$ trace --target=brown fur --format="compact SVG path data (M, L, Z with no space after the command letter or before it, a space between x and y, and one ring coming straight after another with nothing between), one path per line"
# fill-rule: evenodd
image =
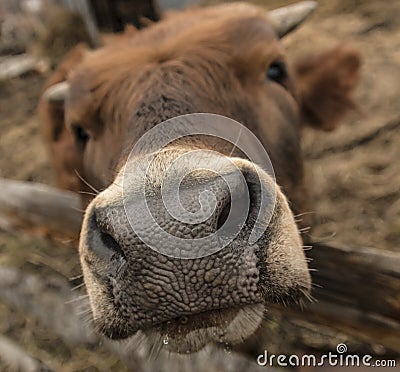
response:
M345 45L341 45L333 49L312 56L308 56L296 64L295 70L301 94L300 99L302 110L302 120L305 125L309 125L314 128L330 131L336 128L339 122L348 111L355 108L351 95L359 79L359 72L361 61L359 52Z
M82 171L82 162L80 154L77 150L73 136L65 124L64 115L64 108L62 104L56 104L47 102L42 96L39 106L39 115L41 119L43 137L48 147L49 156L55 173L56 183L59 187L78 192L84 189L82 184L76 173ZM82 59L86 48L83 44L80 44L65 56L63 61L46 83L43 91L55 84L66 80L70 72Z
M293 72L284 83L285 88L265 85L265 72L271 62L277 59L285 61L286 57L268 25L262 9L243 4L225 5L224 13L217 7L173 14L164 21L143 31L113 39L105 48L84 54L81 46L67 56L45 87L68 78L73 83L67 111L67 124L64 125L62 108L42 101L40 109L46 141L50 147L59 186L76 191L84 187L73 170L82 171L82 155L74 149L73 138L68 128L71 123L80 123L101 146L108 149L107 153L96 152L87 162L91 164L83 173L96 187L103 188L113 180L114 170L121 160L122 138L130 131L130 146L146 130L161 121L180 114L202 111L224 114L246 124L261 140L269 153L275 168L278 181L291 202L295 213L310 211L299 143L297 109L301 114L300 123L324 130L332 130L348 110L354 108L351 94L358 80L360 58L357 52L348 47L340 46L318 55L307 56L292 67ZM290 119L285 124L276 108L277 102ZM134 132L129 128L132 111L136 121ZM158 115L149 115L150 110Z

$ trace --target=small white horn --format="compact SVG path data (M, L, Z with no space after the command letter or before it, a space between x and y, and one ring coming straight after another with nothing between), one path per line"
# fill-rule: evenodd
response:
M64 102L69 91L69 83L65 81L61 82L53 85L47 89L44 93L44 98L49 102L56 103L60 103Z
M293 30L299 25L317 8L318 4L316 1L304 1L297 3L276 9L268 12L268 17L271 21L280 38L284 36Z

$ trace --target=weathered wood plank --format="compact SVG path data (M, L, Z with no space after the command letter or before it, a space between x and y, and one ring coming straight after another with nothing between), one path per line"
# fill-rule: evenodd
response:
M0 179L0 228L10 229L13 226L20 226L30 228L42 228L46 230L68 236L77 237L79 233L82 220L82 215L79 195L74 193L57 189L52 187L41 184L26 182Z
M18 345L14 342L8 338L3 335L0 335L0 358L11 370L18 371L41 372L48 372L52 371L45 363L35 358L30 355Z
M0 59L0 80L6 80L14 78L34 71L40 73L45 72L48 68L45 62L38 59L31 55L27 54L20 54L15 56L10 56L4 57Z
M15 309L21 311L53 331L57 335L62 334L65 342L72 346L79 345L83 343L92 344L97 342L97 337L94 333L89 324L85 325L78 314L89 307L88 301L86 297L82 298L73 293L67 284L65 279L56 276L50 277L45 281L37 275L26 273L20 270L9 267L0 266L0 298L2 302Z
M354 336L371 343L378 343L400 355L400 253L361 247L338 247L315 243L308 256L313 259L311 266L317 270L312 273L314 286L313 294L317 302L310 305L304 313L305 318L314 319L320 323L327 324L343 332Z

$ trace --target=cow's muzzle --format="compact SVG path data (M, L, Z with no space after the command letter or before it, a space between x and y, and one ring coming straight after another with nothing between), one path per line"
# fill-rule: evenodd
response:
M260 324L265 304L272 302L286 302L299 301L310 289L310 279L300 237L286 199L269 175L248 161L232 158L239 173L221 165L221 173L209 172L188 172L180 178L179 169L174 172L180 180L178 193L162 189L163 169L176 159L176 153L165 152L158 160L157 167L149 171L144 195L138 192L136 181L143 177L140 160L132 166L128 175L130 182L123 184L121 173L112 185L96 197L87 209L81 235L80 248L81 260L95 322L102 333L112 338L127 338L140 329L149 334L169 335L169 348L181 352L197 350L209 341L236 342L248 337ZM189 162L199 162L194 156Z

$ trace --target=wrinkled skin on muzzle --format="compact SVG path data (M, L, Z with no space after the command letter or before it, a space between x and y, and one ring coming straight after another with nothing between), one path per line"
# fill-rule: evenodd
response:
M173 351L183 353L196 351L209 342L237 343L247 338L260 326L265 308L272 302L299 302L310 291L310 278L298 230L286 199L270 175L249 161L238 158L229 158L217 153L207 152L206 162L220 165L218 174L198 167L204 160L198 151L172 147L159 152L149 169L142 169L147 155L131 159L128 166L122 168L113 184L95 198L87 209L81 235L80 250L81 260L96 325L100 332L114 339L130 337L140 330L150 337L153 343L168 338L168 348ZM181 180L176 198L168 198L168 191L163 190L168 169L183 156L186 166L174 167L174 175ZM266 219L265 228L255 242L249 238L261 223L259 217ZM188 213L189 219L174 213L182 207ZM141 194L138 185L145 179L145 195ZM220 159L235 165L235 172ZM225 225L229 225L223 234L216 234ZM146 219L147 212L154 218L153 222ZM261 201L261 195L266 196L266 203Z

